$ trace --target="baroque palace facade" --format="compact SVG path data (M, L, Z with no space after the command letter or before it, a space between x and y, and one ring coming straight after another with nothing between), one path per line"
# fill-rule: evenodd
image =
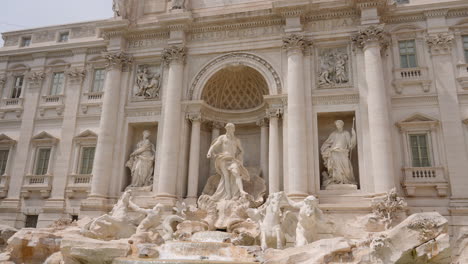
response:
M269 193L284 191L295 200L312 194L319 198L321 210L344 217L369 211L369 198L395 188L408 201L408 212L437 211L449 219L452 232L468 224L468 2L461 0L420 0L398 1L376 0L198 0L169 2L165 0L127 0L114 3L115 17L110 19L3 33L4 45L0 50L0 222L15 226L47 226L60 217L96 216L108 211L128 185L137 186L140 202L147 206L160 202L170 205L180 198L193 203L202 192L210 175L215 173L213 161L206 158L211 141L223 133L225 123L235 123L237 136L243 141L245 166L265 180ZM356 146L349 151L355 183L329 188L322 146L334 128L336 120L342 120L346 131L356 130ZM155 148L155 156L147 158L154 166L154 177L139 182L132 178L132 152L141 145L142 131Z

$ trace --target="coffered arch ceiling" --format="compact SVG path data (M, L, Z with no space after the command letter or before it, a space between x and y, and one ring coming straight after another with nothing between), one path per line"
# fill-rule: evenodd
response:
M216 108L226 110L247 110L255 108L263 104L263 96L268 94L268 86L266 81L262 75L256 70L250 67L241 65L229 66L220 70L209 79L203 90L202 99L208 104Z

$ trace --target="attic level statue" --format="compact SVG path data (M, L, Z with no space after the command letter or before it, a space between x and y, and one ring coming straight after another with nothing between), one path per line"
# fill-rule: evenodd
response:
M326 187L333 184L350 184L355 185L356 181L353 174L353 169L350 158L350 154L356 145L356 133L353 127L350 133L343 129L345 123L341 120L336 120L335 123L337 129L329 135L328 139L323 144L321 148L321 152L327 172L324 172L323 186Z

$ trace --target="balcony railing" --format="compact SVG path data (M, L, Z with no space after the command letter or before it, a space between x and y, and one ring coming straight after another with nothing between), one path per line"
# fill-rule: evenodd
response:
M444 176L444 167L409 167L407 168L403 168L404 174L403 186L406 190L408 195L412 197L415 193L417 187L435 187L439 196L447 196L448 185L447 181Z
M53 105L59 104L63 104L63 95L46 95L42 97L42 100L43 104L55 104Z
M102 100L103 92L89 92L91 93L86 93L86 94L88 101L98 101Z
M468 64L458 64L457 67L458 71L458 75L457 79L460 83L463 89L468 90Z
M5 198L8 192L9 183L10 179L10 176L6 175L2 175L1 177L0 175L0 198Z
M22 190L23 197L28 198L29 198L31 192L39 192L43 198L47 198L49 197L52 186L52 175L25 175Z
M428 67L415 67L413 68L398 68L393 70L394 76L394 81L393 83L396 89L396 93L401 93L404 87L405 86L418 84L422 86L424 92L428 92L430 88L430 79L428 76Z
M4 108L21 108L23 105L23 98L6 98L1 100L1 107Z
M68 198L73 198L75 194L76 193L80 192L82 193L86 193L90 191L91 187L92 175L88 174L71 174L73 175L69 175L69 179L66 192Z

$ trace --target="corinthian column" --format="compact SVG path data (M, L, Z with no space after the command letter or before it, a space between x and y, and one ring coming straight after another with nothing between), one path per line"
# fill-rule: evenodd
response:
M107 72L105 82L101 116L97 143L95 157L93 165L93 175L90 198L106 198L108 194L108 190L110 178L112 171L112 166L113 156L117 126L117 119L119 108L119 96L120 92L122 67L130 63L132 59L129 55L123 52L115 52L111 53L105 53L104 56L107 61Z
M304 51L307 45L303 37L296 35L291 35L283 39L283 48L287 50L288 65L287 74L287 83L288 103L287 107L288 117L287 137L288 143L288 148L287 152L288 158L288 169L289 183L287 192L290 197L297 198L302 198L307 196L308 192L308 183L306 165L306 128L305 124L306 116L305 92L304 77L304 55Z
M180 140L180 128L182 120L181 113L181 100L183 80L183 74L185 58L185 48L175 47L166 48L163 52L163 58L165 62L169 67L168 80L166 89L164 90L163 111L162 119L163 123L160 153L160 170L157 196L160 198L168 198L172 200L176 198L176 186L177 180Z
M454 36L448 33L441 33L433 35L428 35L427 41L431 54L434 71L434 79L436 90L437 90L443 134L447 160L447 170L449 174L451 191L451 206L456 207L467 206L468 202L467 200L468 180L466 170L466 161L468 161L468 154L462 139L464 138L463 132L464 130L461 113L459 106L456 78L453 70L452 49Z
M391 129L389 119L389 100L385 86L383 72L383 66L381 56L381 49L386 48L387 44L387 36L383 29L383 25L373 25L361 30L352 38L356 46L364 50L365 74L368 90L368 97L367 99L368 107L370 143L374 181L374 192L386 192L395 186L395 182Z
M188 182L187 199L190 204L195 203L197 198L198 192L199 169L200 151L200 136L201 122L202 118L200 113L196 113L194 114L190 114L186 117L192 122L191 139L190 146L189 167Z

